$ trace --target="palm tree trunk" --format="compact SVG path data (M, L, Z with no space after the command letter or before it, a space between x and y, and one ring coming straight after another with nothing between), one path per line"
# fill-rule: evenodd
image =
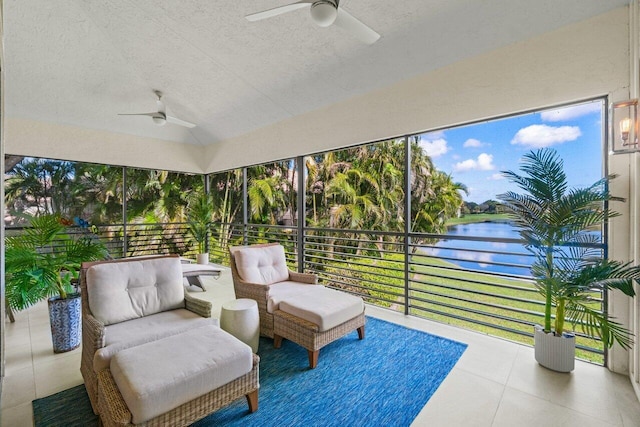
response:
M552 297L552 283L554 279L553 276L553 252L552 247L548 246L546 254L547 280L545 284L546 298L545 304L544 329L547 333L551 332L551 319Z
M564 327L565 307L565 300L560 298L557 302L556 312L555 327L555 332L556 336L562 336Z

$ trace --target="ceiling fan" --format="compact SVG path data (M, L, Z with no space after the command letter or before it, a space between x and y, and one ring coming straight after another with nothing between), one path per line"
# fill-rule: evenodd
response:
M158 112L141 113L122 113L117 115L140 116L147 116L151 117L153 121L156 125L161 126L165 125L167 122L181 126L192 128L196 126L196 124L188 122L166 114L166 109L163 101L162 100L163 95L161 91L153 90L158 99L156 101Z
M379 34L344 10L345 9L339 7L339 0L302 0L294 3L247 15L245 18L250 21L256 21L272 17L306 7L310 7L310 12L312 20L320 27L328 27L334 24L350 32L356 37L367 44L372 44L380 38Z

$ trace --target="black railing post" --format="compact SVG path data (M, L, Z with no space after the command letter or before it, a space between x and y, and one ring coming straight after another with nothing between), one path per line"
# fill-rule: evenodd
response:
M602 227L603 258L608 260L609 248L608 250L609 238L609 218L605 218ZM609 315L608 304L609 300L607 287L605 286L602 291L603 302L602 300L601 310L606 319ZM608 159L608 148L610 143L609 139L609 133L606 129L606 126L603 126L602 133L602 137L605 142L602 149L602 154L604 159ZM606 97L602 107L603 123L609 123L609 118L607 105L609 105L609 99ZM603 357L604 361L604 366L607 367L609 362L609 350L605 345ZM604 160L604 175L605 177L609 176L609 162ZM606 212L609 208L609 202L605 199L604 206ZM609 191L609 183L604 184L607 186L606 190Z
M127 175L127 167L123 167L122 178L122 201L122 213L123 235L123 240L122 244L123 254L122 253L123 258L127 258L128 246L127 223Z
M205 194L207 197L209 202L211 202L210 197L210 176L209 174L205 174L204 176L203 174L204 184L204 190ZM212 224L210 222L207 228L207 233L205 241L205 252L209 254L210 246L211 228ZM210 220L211 221L211 217Z
M410 300L409 284L410 282L410 252L411 248L410 243L411 219L412 218L411 209L411 145L408 137L404 137L405 150L404 167L405 168L404 177L405 200L404 207L404 295L405 301L404 312L405 316L409 314Z
M304 273L305 261L305 238L306 216L306 199L305 176L305 167L304 156L299 156L296 158L297 182L297 244L298 272Z
M248 200L247 179L248 181L247 167L242 167L242 188L243 210L243 245L248 245Z

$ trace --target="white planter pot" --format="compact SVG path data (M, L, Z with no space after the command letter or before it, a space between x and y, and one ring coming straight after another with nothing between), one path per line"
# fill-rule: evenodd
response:
M559 372L570 372L574 370L575 362L575 335L564 333L562 337L556 336L552 333L545 333L541 326L536 325L534 328L534 339L535 359L541 365L549 369Z
M205 265L209 263L209 253L202 253L196 255L196 260L197 264L203 264Z

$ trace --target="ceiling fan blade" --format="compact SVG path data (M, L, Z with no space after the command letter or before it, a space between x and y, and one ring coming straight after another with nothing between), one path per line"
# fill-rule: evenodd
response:
M166 118L167 122L178 125L190 128L196 127L196 124L182 120L172 116L167 115Z
M149 113L121 113L117 114L120 115L139 116L146 116L155 117L155 116L162 117L157 113L159 112L151 112Z
M344 29L352 33L358 39L367 44L373 44L381 37L378 33L341 8L338 8L338 14L334 24L335 25Z
M252 22L272 17L289 12L295 10L310 6L314 0L302 0L297 2L290 4L251 14L244 16L247 20Z

